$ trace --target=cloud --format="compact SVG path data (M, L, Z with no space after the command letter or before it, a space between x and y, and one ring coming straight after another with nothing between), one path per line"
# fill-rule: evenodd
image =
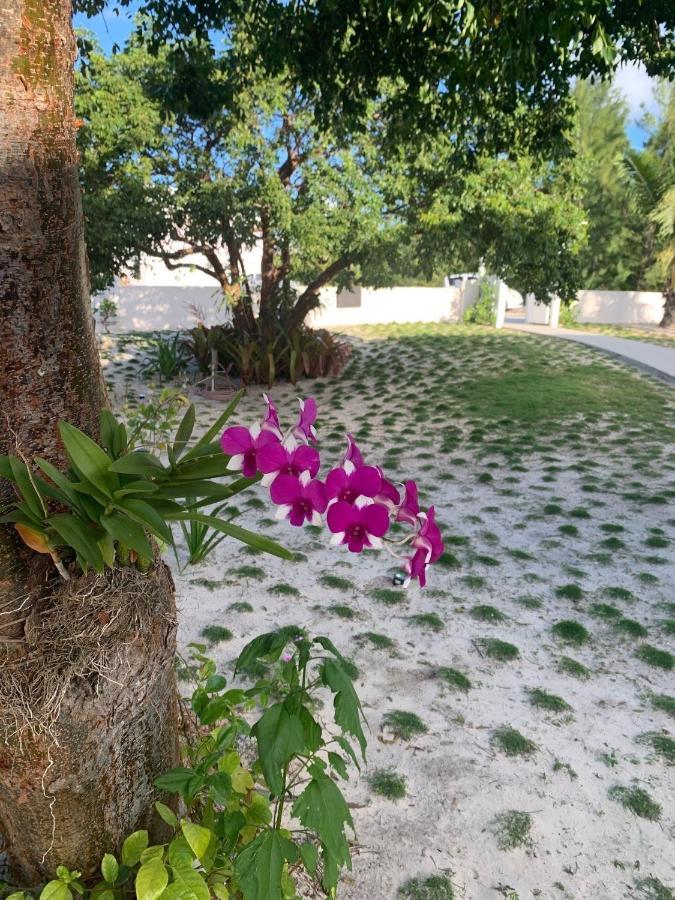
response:
M658 114L659 108L655 93L657 80L649 76L641 64L628 63L621 66L615 75L614 84L623 95L629 107L630 115L633 121L639 120L645 111L654 114Z

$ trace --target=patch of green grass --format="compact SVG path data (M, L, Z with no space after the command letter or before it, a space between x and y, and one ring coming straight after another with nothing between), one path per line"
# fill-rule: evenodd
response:
M507 553L514 559L524 561L531 561L535 559L534 555L522 550L517 548L513 549L507 549Z
M485 604L479 604L471 609L469 613L473 618L479 621L495 623L502 622L506 619L505 615L499 610L493 606Z
M562 656L559 660L558 665L558 669L565 674L584 680L590 678L592 673L586 666L574 659L567 656Z
M590 519L591 516L587 509L583 507L576 507L569 511L570 516L575 518L582 519Z
M391 800L403 799L406 793L406 781L405 777L390 769L378 769L369 776L368 782L373 793Z
M553 712L560 712L569 711L573 708L564 699L557 695L549 693L543 689L538 688L528 690L530 702L533 706Z
M203 638L213 644L230 640L234 636L228 628L216 625L209 625L202 629L200 633Z
M556 758L553 765L553 771L556 772L565 770L569 776L570 780L574 780L578 778L578 775L569 763L564 763Z
M565 585L561 586L556 589L555 593L558 598L574 601L580 601L583 597L583 592L580 586L574 583L570 583Z
M485 655L491 658L502 662L515 660L520 657L519 649L514 645L508 642L493 638L485 638L477 640L477 644Z
M668 671L672 670L675 663L675 659L671 653L648 644L644 644L636 650L635 656L642 661L654 667L660 668Z
M667 735L660 732L649 732L638 736L637 741L640 743L648 744L657 754L661 756L670 764L675 764L675 740Z
M650 699L654 708L667 713L672 717L675 718L675 696L664 694L653 694Z
M554 624L551 630L554 636L561 641L575 646L579 646L585 643L589 638L589 634L586 628L582 624L572 620L562 620Z
M297 597L300 596L300 592L298 588L284 582L280 582L268 588L268 593L279 596Z
M635 600L634 594L629 590L625 588L617 586L612 586L604 588L603 593L612 599L619 600L627 602L631 602Z
M429 629L435 632L439 632L444 629L445 626L443 620L435 613L420 613L409 617L408 621L412 624L416 625L420 627Z
M427 733L428 729L420 717L416 714L408 711L398 710L393 710L386 713L383 717L382 722L383 726L387 728L398 738L405 741L409 741L415 736Z
M228 611L243 613L244 612L253 612L253 606L246 601L237 601L232 603L227 607Z
M609 798L620 803L627 809L639 817L647 819L651 821L656 821L660 818L662 810L661 805L657 802L643 789L635 785L628 787L620 785L614 785L608 792Z
M491 738L492 744L502 751L505 755L510 757L523 756L530 756L536 752L537 748L535 743L522 735L518 730L509 726L504 726L494 731Z
M454 893L451 881L445 876L436 875L428 877L419 877L410 879L400 886L397 893L398 900L454 900Z
M377 649L392 649L395 645L395 641L388 636L374 632L364 632L357 637L362 640L367 640Z
M252 565L246 565L246 564L234 568L228 573L233 576L239 578L254 579L259 580L265 577L265 571L260 567Z
M509 851L530 843L530 835L532 824L532 819L530 813L514 810L510 810L498 814L491 822L491 829L497 840L497 845L500 850Z
M542 601L538 598L530 596L525 595L515 598L515 602L527 609L537 609L542 607Z
M653 585L658 584L660 579L652 573L648 572L638 573L638 578L642 584L649 585Z
M674 900L675 896L670 888L665 885L656 876L651 876L646 878L638 880L635 886L643 900Z
M557 515L562 514L563 510L561 506L556 503L548 503L543 508L543 513L546 515Z
M405 592L401 590L396 590L389 588L375 588L368 595L377 601L385 604L386 605L396 605L402 603L405 599Z
M206 588L211 591L223 586L223 580L218 580L210 579L203 577L198 577L190 580L190 584Z
M658 621L659 628L669 635L675 635L675 619L663 619Z
M483 576L471 575L462 576L461 580L465 585L471 589L479 589L483 587L487 584L487 580Z
M618 524L610 523L602 523L599 528L604 532L610 534L616 534L624 532L625 530L624 526Z
M345 578L331 574L324 574L319 578L319 582L325 587L346 591L353 589L353 583L349 580Z
M566 536L575 537L579 536L579 529L575 525L571 524L566 524L559 526L558 531L562 534Z
M648 633L647 629L640 623L630 618L621 618L613 624L616 630L621 632L631 637L638 638L646 637Z
M468 677L456 669L449 667L441 667L436 672L437 676L448 686L464 692L468 691L472 686Z
M669 546L670 542L666 538L659 535L650 535L644 542L645 546L652 548L659 549L665 548Z
M355 611L350 607L345 605L338 604L327 607L329 612L338 617L344 619L354 619L356 615Z
M490 567L497 567L501 565L500 561L493 557L486 554L476 554L473 558L476 562L482 565Z
M599 618L608 619L614 619L621 618L621 611L614 606L609 604L599 603L592 604L589 610L590 614Z
M443 568L455 569L460 568L462 564L459 558L455 554L448 550L445 550L437 560L437 564Z

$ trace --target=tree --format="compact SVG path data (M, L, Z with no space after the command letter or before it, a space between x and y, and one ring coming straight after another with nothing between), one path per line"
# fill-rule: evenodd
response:
M66 666L45 647L36 644L45 621L56 615L52 601L58 590L38 556L17 543L8 527L0 525L0 669L16 689L0 697L0 830L16 876L27 886L37 886L59 861L77 864L89 875L97 864L103 848L114 846L139 823L152 824L153 778L175 763L177 727L173 662L175 611L171 581L161 565L152 577L156 603L145 630L131 631L105 664L105 672ZM39 4L18 1L5 6L0 26L0 338L2 349L0 450L63 463L57 429L58 419L70 420L92 436L97 434L99 413L106 401L93 332L78 180L72 72L75 47L68 0L45 0ZM60 700L55 717L43 720L41 707L30 702L38 679L49 673L48 687ZM67 635L71 628L72 660L77 660L79 645L72 619L62 622ZM9 483L0 478L0 503L12 501Z

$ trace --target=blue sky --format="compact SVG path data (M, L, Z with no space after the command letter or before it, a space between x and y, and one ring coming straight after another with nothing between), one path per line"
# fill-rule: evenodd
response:
M646 133L638 124L644 110L655 114L658 110L654 94L654 82L641 67L633 65L622 66L616 77L616 83L626 99L631 115L631 123L628 128L628 136L633 146L640 148L644 144ZM95 34L104 51L110 53L114 44L122 46L133 29L133 17L138 7L136 0L132 0L131 4L118 15L111 11L101 13L90 19L80 13L76 15L74 20L76 28L87 28Z

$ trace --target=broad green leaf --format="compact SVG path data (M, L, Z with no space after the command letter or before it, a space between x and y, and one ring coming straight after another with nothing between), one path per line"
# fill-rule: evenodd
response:
M242 669L246 670L257 660L262 658L274 662L279 659L283 650L288 643L303 635L302 629L292 625L283 627L275 631L262 634L250 641L242 650L235 666L235 673Z
M111 568L114 566L115 558L115 549L113 541L109 534L105 534L97 540L98 546L105 564L106 565Z
M33 479L25 463L21 460L14 456L9 456L9 460L12 472L13 478L31 512L39 519L43 518L47 515L46 507L37 490Z
M334 700L334 714L336 723L345 731L353 736L358 740L363 758L365 759L366 747L366 739L362 729L361 720L362 714L360 702L351 680L338 661L328 659L323 662L320 668L320 673L323 684L330 688L335 695Z
M168 887L163 895L163 900L210 900L210 893L208 885L200 873L190 868L182 867L173 870L173 881Z
M128 443L128 437L126 428L122 422L117 427L114 437L112 451L114 457L117 458L127 449Z
M360 773L360 764L353 748L344 736L338 735L333 738L347 755L351 758Z
M323 744L321 727L304 705L299 709L299 717L302 724L306 749L311 753L316 752Z
M314 877L316 874L318 863L318 850L316 846L310 843L303 843L300 847L300 855L307 871Z
M193 432L196 417L194 404L190 404L177 430L173 447L173 452L176 458L180 457L184 450Z
M203 479L208 478L222 477L233 474L228 468L229 458L219 450L213 455L186 461L186 456L176 467L176 475L178 479L183 480Z
M119 423L112 413L109 409L102 409L100 416L100 425L101 441L104 448L108 451L113 452L114 446L115 434Z
M217 772L208 776L206 783L210 790L210 794L215 802L221 805L225 805L230 799L232 791L232 781L229 775L224 772Z
M164 891L168 884L169 879L168 872L164 864L160 858L154 858L149 861L144 863L139 869L135 881L135 888L137 900L156 900Z
M282 878L285 862L295 862L299 856L296 846L276 830L264 830L237 856L235 863L235 874L245 900L282 900Z
M190 847L198 859L202 860L206 857L213 834L210 829L205 828L195 823L185 822L181 822L181 828L184 836Z
M114 499L117 500L128 495L157 493L159 489L158 485L152 482L145 480L137 480L124 485L124 487L114 492Z
M188 512L181 514L173 514L167 517L170 521L194 521L208 526L215 530L231 537L258 550L265 552L283 559L292 560L293 554L270 539L234 524L212 516Z
M178 820L172 809L165 804L157 800L154 805L157 812L163 820L166 823L174 828L178 826Z
M304 732L300 718L288 708L287 702L275 704L268 709L252 728L251 733L256 739L261 766L267 785L274 796L279 797L284 790L283 770L293 757L302 753L305 747Z
M155 859L163 859L164 855L164 845L153 845L146 848L141 855L140 863L143 864Z
M166 470L160 459L154 455L146 451L133 451L120 457L110 464L110 470L117 473L131 475L145 476L151 478L157 477L161 473L165 473Z
M230 894L227 888L224 884L218 883L216 882L211 885L211 890L216 896L220 900L230 900Z
M104 572L104 563L102 554L98 544L101 534L83 523L78 517L67 513L52 516L46 520L47 525L55 530L66 545L74 549L77 553L81 557L98 572Z
M27 894L23 891L19 891L8 894L5 898L5 900L27 900Z
M121 855L122 864L130 868L136 865L140 860L142 853L148 846L149 840L147 830L140 830L133 833L126 838L122 846Z
M192 869L195 857L187 842L181 833L175 837L169 845L167 856L168 861L174 870L179 869Z
M101 864L101 872L104 879L108 884L112 884L117 880L119 873L119 865L114 855L107 853L103 856Z
M293 805L293 815L297 817L305 827L317 834L324 848L325 853L331 857L338 868L344 866L351 868L351 860L348 843L345 834L346 825L353 829L353 821L345 800L335 782L314 762L308 769L312 779Z
M218 692L224 689L227 685L227 681L224 676L217 674L208 678L203 688L208 692Z
M236 794L245 794L254 787L254 781L249 771L239 766L231 775L232 787Z
M62 440L70 460L79 473L107 497L112 497L112 490L116 489L119 485L115 476L111 478L108 474L111 464L109 458L103 449L84 433L68 423L61 421L58 425Z
M72 893L68 886L59 880L54 880L47 883L40 894L40 900L72 900Z
M14 481L13 474L10 461L10 457L6 454L0 454L0 477L2 477L13 482Z
M145 501L135 498L127 497L118 501L116 505L123 510L127 516L144 527L156 536L170 544L173 542L173 536L171 530L162 517L150 504Z
M345 780L349 779L345 761L339 754L328 751L328 759L330 766Z
M195 774L194 770L182 767L176 767L155 779L155 786L170 793L179 793L183 791L191 779Z
M220 433L225 423L233 413L245 393L245 389L241 388L235 395L223 412L208 430L185 455L184 461L196 456L198 451L201 447L214 441L214 439L220 437Z
M150 560L153 556L153 551L142 527L122 514L116 512L110 515L102 515L100 521L103 528L109 533L112 538L127 547L132 549L141 556Z

